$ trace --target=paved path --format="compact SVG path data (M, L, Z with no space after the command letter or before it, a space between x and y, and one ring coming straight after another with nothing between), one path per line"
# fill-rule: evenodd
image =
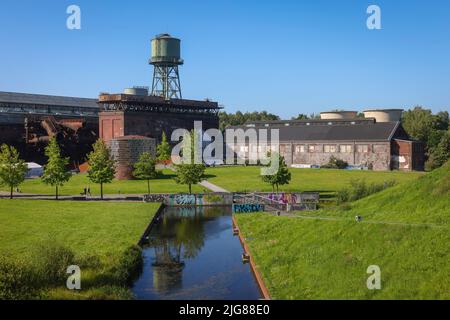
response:
M199 183L199 184L204 187L208 189L209 189L214 192L229 193L229 191L218 186L207 181L208 180L204 180Z
M127 201L134 200L132 201L137 201L136 197L142 199L143 195L141 194L104 194L104 200ZM26 199L49 200L55 200L55 195L49 194L41 194L19 193L14 193L14 199ZM74 196L78 200L84 197L80 195L60 195L58 200L73 200ZM94 196L87 196L85 200L101 200L99 195ZM7 192L0 191L0 198L9 198L10 194Z
M225 193L229 193L231 192L227 190L212 183L206 180L203 180L198 184L212 191L213 192ZM175 168L173 167L167 167L173 171L176 172Z
M357 222L353 219L349 218L329 217L319 216L315 216L301 215L292 213L280 212L280 216L302 219L324 220L329 221L353 221L356 223L380 224L385 225L393 225L411 227L423 227L440 228L444 228L448 229L450 226L426 223L408 223L398 222L384 221L364 220ZM276 215L276 213L273 214Z

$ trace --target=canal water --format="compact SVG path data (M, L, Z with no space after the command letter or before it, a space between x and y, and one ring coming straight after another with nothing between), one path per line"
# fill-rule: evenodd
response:
M144 265L143 272L135 283L132 289L137 299L161 299L170 300L174 299L199 300L217 299L222 300L260 299L261 294L248 264L243 264L241 255L243 250L238 237L233 236L231 207L193 207L185 208L167 207L158 223L153 227L143 248Z

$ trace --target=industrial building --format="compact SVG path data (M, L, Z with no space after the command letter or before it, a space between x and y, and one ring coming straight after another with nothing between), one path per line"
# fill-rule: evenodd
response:
M180 40L167 34L161 34L151 40L151 57L148 63L153 66L153 77L151 91L146 87L136 87L125 89L123 93L100 93L98 99L93 99L4 92L0 92L0 144L6 143L19 149L22 157L29 161L45 164L44 150L50 138L56 137L62 148L64 155L70 157L72 166L76 167L86 160L87 153L92 150L92 144L100 137L112 147L113 154L118 159L117 178L130 178L132 164L137 158L137 153L145 151L155 154L155 144L160 141L163 132L170 138L172 131L181 128L190 130L194 128L194 121L202 121L205 130L219 127L218 113L220 109L217 102L182 99L178 67L184 63L181 57Z
M98 112L99 108L96 99L68 97L8 92L0 92L0 144L5 143L16 147L20 152L22 157L26 160L43 164L45 160L44 149L50 138L56 137L62 148L65 155L71 157L71 164L75 166L84 160L86 153L90 151L92 143L98 138Z
M169 139L174 129L182 128L190 130L194 128L194 121L202 121L202 129L219 128L219 107L217 102L206 100L189 100L182 97L179 67L185 63L181 57L180 40L167 34L161 34L152 39L149 64L153 66L153 77L151 89L147 87L131 87L120 93L100 93L98 99L92 99L18 93L0 92L0 142L16 146L26 160L41 164L45 163L44 149L50 138L57 137L65 156L69 156L74 167L84 162L96 139L101 138L108 143L118 164L116 177L122 179L131 178L132 167L139 154L145 151L154 154L156 145L160 140L164 131ZM251 122L244 125L230 128L250 128L279 129L279 153L283 155L288 165L295 167L308 167L325 165L332 155L347 162L353 167L377 170L423 170L424 160L424 147L422 143L411 140L400 123L402 109L385 109L381 110L365 110L363 119L354 111L334 111L321 113L321 119L314 120ZM265 150L256 145L243 144L235 146L235 153L246 159L252 159Z
M347 111L325 112L321 113L321 119L312 120L260 121L249 122L242 126L233 126L229 129L279 129L279 153L284 157L287 164L293 167L317 167L327 164L331 156L345 161L353 168L377 170L401 170L405 171L418 170L424 170L424 144L411 139L404 130L400 121L402 109L384 109L382 110L366 110L363 118L357 116L357 111ZM267 152L257 145L251 145L247 142L235 145L234 150L238 156L247 160L255 160L261 152Z
M184 63L181 57L180 40L167 34L161 34L151 40L151 57L148 63L153 66L153 78L151 92L145 87L136 87L125 89L124 93L100 93L98 103L100 107L99 118L99 136L112 147L117 162L116 179L127 179L132 178L132 168L140 153L145 152L156 153L155 142L160 142L163 131L167 136L169 140L173 131L180 128L190 130L194 129L194 121L201 121L205 130L219 127L219 119L218 115L220 108L217 102L182 99L180 78L178 67Z

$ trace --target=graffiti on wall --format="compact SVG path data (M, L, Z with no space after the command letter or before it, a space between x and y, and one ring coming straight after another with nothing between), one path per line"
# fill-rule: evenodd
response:
M319 193L285 193L281 192L281 193L265 193L258 194L269 199L275 202L286 204L297 204L310 201L314 202L318 202L319 200Z
M288 204L297 203L297 194L293 193L271 193L267 195L268 198L273 201L285 204Z
M259 212L264 211L264 205L262 204L233 204L233 213L242 213Z
M196 204L196 196L193 194L170 194L169 197L168 201L168 205L181 206L186 206L190 205L195 206Z
M146 194L148 195L144 195L144 202L164 202L167 196L166 194Z

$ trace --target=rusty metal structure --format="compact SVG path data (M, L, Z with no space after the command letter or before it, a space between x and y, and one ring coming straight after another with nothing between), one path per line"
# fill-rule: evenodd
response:
M25 160L42 164L46 161L44 150L50 138L55 137L58 141L62 149L63 155L69 157L71 165L75 167L86 160L86 155L91 149L91 145L98 137L98 112L99 108L95 99L56 96L32 94L5 92L0 92L0 144L5 143L17 148Z
M180 39L172 37L168 34L160 34L151 40L151 57L148 63L154 66L154 69L151 95L161 97L163 97L166 101L174 98L178 99L182 99L181 88L178 66L184 63L181 58L180 47Z
M170 138L173 130L181 128L189 130L193 129L194 125L194 121L202 121L204 130L219 127L219 119L218 115L220 108L218 102L180 99L173 99L167 100L163 97L122 94L100 94L98 101L101 110L99 114L99 134L102 139L107 142L114 138L132 135L136 135L154 138L159 142L163 131Z

